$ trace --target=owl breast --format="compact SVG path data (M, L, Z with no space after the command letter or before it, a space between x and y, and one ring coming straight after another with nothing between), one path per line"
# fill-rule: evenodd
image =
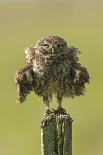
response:
M35 62L33 67L33 71L36 72L36 77L37 75L36 82L35 91L38 95L42 95L41 96L46 94L47 95L57 94L57 92L63 92L61 93L65 92L66 88L65 88L67 81L68 83L69 77L68 79L69 75L68 77L69 69L69 63L65 62L58 62L58 64L54 62L52 62L52 64L45 63L43 64L41 63L37 64L37 62Z

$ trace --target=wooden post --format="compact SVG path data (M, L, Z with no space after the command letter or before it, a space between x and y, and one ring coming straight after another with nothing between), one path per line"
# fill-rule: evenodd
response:
M41 124L41 149L42 155L72 155L72 119L69 114L65 113L61 113L57 110L52 113L48 114L46 114L43 118Z

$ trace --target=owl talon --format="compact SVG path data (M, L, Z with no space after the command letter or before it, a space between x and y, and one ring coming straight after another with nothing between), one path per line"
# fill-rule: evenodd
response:
M62 114L66 114L66 110L64 108L60 107L58 107L56 111L56 113Z
M46 107L45 115L46 114L54 113L56 111L52 108L48 107Z

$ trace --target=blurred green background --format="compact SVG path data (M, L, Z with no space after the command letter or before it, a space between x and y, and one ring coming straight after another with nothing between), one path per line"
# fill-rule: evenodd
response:
M45 109L41 98L36 97L33 92L27 99L26 104L15 104L16 94L16 87L14 83L14 75L15 71L24 65L25 60L24 49L29 46L42 37L51 34L60 36L64 38L68 43L68 45L73 45L78 48L83 52L80 56L80 61L83 65L87 67L90 74L91 79L91 83L86 88L86 93L84 97L77 97L74 99L64 99L63 104L67 111L72 117L74 121L73 124L73 155L103 155L103 86L103 0L33 0L23 0L19 1L13 0L0 0L0 155L40 155L40 125L41 119L44 113ZM53 100L51 107L56 107L55 100Z

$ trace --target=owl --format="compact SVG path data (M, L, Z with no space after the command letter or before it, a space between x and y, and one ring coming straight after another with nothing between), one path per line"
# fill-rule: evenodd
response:
M16 72L15 80L16 82L18 95L17 99L20 103L24 102L28 94L32 91L34 91L36 95L41 96L46 107L46 111L51 110L52 112L52 108L49 107L49 104L52 99L54 95L57 99L58 109L63 109L62 106L62 101L63 97L72 98L76 96L84 95L85 91L85 84L90 82L89 81L89 74L86 68L82 66L79 62L79 59L77 55L81 52L77 49L79 48L72 47L67 45L66 41L62 38L57 36L48 36L38 40L35 45L34 43L31 47L25 49L25 58L26 56L25 66Z

